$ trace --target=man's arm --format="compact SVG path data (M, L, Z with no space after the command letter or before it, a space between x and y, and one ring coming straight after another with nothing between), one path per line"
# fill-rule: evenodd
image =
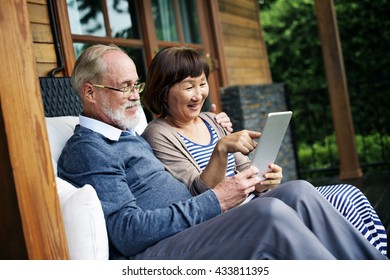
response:
M186 188L172 177L154 157L146 165L142 157L138 157L138 168L132 168L126 173L124 169L126 165L135 163L129 163L130 157L117 156L118 152L122 154L131 154L136 153L131 149L140 150L131 143L126 143L118 149L111 149L100 143L106 140L96 137L85 138L72 144L67 144L59 160L58 173L60 177L80 187L87 183L94 187L101 203L105 217L110 242L119 252L125 256L135 255L159 241L175 234L185 229L210 219L221 213L221 208L214 192L208 191L195 197L191 197ZM147 147L139 153L147 154ZM150 171L150 176L144 176L139 173L146 174Z

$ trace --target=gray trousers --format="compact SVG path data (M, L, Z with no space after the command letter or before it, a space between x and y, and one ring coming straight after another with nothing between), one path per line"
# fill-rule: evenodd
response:
M163 240L131 259L239 259L243 260L256 259L280 259L284 260L325 259L387 259L363 237L361 233L346 220L310 183L300 180L288 182L245 204L230 210L210 220L185 230L173 236Z

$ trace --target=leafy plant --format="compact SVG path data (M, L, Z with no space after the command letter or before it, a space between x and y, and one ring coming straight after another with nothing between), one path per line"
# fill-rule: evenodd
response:
M289 1L285 0L268 0L260 4L261 22L267 47L273 82L286 84L291 108L294 112L293 124L300 170L338 169L338 157L330 106L317 23L314 11L314 0ZM387 53L390 46L390 21L388 17L390 10L390 0L358 0L334 1L350 97L351 110L355 129L359 159L363 166L388 161L389 156L390 114L390 83L390 57Z

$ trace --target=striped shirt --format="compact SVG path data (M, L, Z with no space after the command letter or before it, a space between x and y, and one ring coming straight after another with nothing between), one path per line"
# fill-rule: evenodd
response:
M181 137L190 153L200 167L203 172L209 162L212 153L214 149L216 144L219 140L218 136L214 129L206 122L203 120L207 127L209 131L211 138L211 142L207 145L203 145L195 143L179 133L180 137ZM236 174L234 170L235 162L233 154L229 152L228 157L228 164L226 172L226 176L232 176Z

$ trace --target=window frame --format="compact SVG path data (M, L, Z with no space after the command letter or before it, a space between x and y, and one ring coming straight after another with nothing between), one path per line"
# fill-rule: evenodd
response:
M152 10L152 5L151 0L136 1L136 8L138 9L139 17L140 39L130 39L90 36L91 35L75 35L71 33L66 0L55 1L55 9L57 21L62 23L57 25L63 57L64 76L71 76L76 59L73 47L73 42L87 43L116 44L127 47L142 48L144 52L145 66L146 71L152 59L159 49L171 46L180 46L184 45L195 48L205 53L209 58L210 65L213 67L209 77L210 93L210 102L215 103L217 107L217 112L221 110L221 104L219 92L219 88L227 85L227 76L223 57L222 38L221 32L219 28L218 13L218 2L211 0L195 0L199 18L199 31L201 38L201 44L193 44L185 43L181 25L179 5L178 0L174 0L175 14L177 22L178 34L179 42L162 41L157 39ZM109 22L107 20L107 9L105 5L103 13L109 29ZM107 34L111 34L111 30L107 30Z

